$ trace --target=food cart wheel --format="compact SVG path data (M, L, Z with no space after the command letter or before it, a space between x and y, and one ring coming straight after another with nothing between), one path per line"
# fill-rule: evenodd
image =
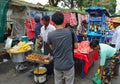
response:
M27 68L24 64L18 63L17 63L15 67L16 71L19 72L26 70Z

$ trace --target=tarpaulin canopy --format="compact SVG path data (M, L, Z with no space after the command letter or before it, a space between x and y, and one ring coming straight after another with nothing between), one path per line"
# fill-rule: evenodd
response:
M4 34L6 26L6 16L8 8L8 2L11 0L0 0L0 42L3 42L4 38Z

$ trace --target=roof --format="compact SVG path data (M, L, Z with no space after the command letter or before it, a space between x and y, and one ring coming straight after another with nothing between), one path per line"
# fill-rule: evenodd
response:
M20 1L17 0L11 0L9 3L9 5L21 6L25 6L35 8L40 9L44 11L54 11L67 12L74 12L75 13L86 14L86 13L85 9L84 11L82 11L71 9L67 9L58 7L54 7L50 6L49 7L36 4L30 3L23 1L18 0Z
M26 6L34 8L42 8L44 7L36 4L30 3L24 1L12 0L9 2L9 5L22 6Z
M107 9L101 6L91 6L86 8L86 12L90 13L95 11L96 12L100 13L99 14L103 12L104 12L106 16L110 17L110 14Z
M120 17L120 14L114 14L109 17Z
M81 11L72 9L68 9L57 7L44 7L43 10L50 11L54 11L67 12L71 12L83 14L87 14L86 13L85 11Z

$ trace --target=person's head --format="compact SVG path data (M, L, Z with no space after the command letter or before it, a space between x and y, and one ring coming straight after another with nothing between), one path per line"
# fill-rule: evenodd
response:
M114 27L115 28L120 25L120 23L114 22L113 21Z
M57 12L52 15L52 20L54 24L54 26L58 25L62 25L64 21L64 16L61 12Z
M40 21L40 17L39 16L35 16L34 18L36 23L39 23Z
M97 40L92 40L90 43L90 47L93 49L99 49L99 41Z
M81 22L81 26L85 25L86 24L88 23L86 22L88 21L84 20Z
M43 16L42 20L44 25L46 26L49 25L50 19L50 17L48 16Z
M65 28L69 28L70 30L71 26L70 23L67 23L65 26Z

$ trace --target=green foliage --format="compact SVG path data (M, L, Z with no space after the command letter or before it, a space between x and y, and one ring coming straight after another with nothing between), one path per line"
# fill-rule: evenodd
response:
M103 2L102 5L104 7L108 9L111 14L114 14L115 13L116 5L116 0L109 0L111 1L107 0L105 1L107 2Z
M76 0L78 8L80 8L80 10L84 10L82 9L88 6L102 6L109 10L110 13L113 14L115 13L116 1L117 0Z
M49 4L52 6L57 7L57 5L60 0L49 0Z
M120 16L120 9L117 14L119 14Z

